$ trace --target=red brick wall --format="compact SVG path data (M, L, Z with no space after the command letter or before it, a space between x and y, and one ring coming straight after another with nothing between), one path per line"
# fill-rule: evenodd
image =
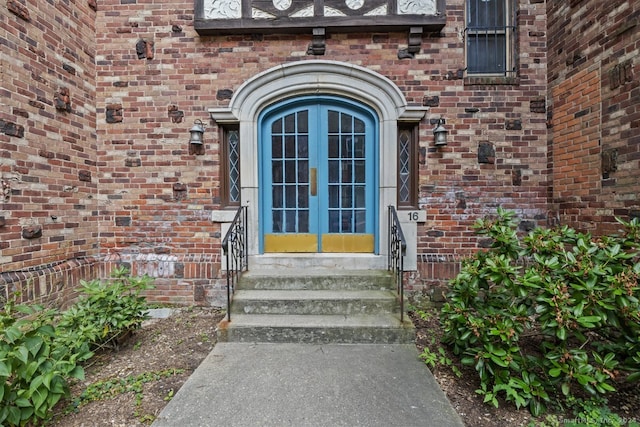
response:
M36 285L53 270L80 271L71 264L85 265L98 251L95 109L94 24L95 13L86 0L47 2L36 0L3 0L0 4L0 133L0 176L2 187L0 198L0 273L17 272L17 276L0 276L1 294L25 288L28 283ZM23 291L37 298L59 286L58 275L52 274L49 283L35 291ZM81 274L66 275L71 282L63 286L73 285ZM23 281L17 277L32 278Z
M210 210L218 208L219 164L216 129L208 129L205 155L195 156L188 152L188 130L194 119L207 120L206 108L228 105L228 97L221 94L232 93L245 81L260 72L284 62L319 58L306 55L311 35L219 36L199 37L192 28L192 1L156 1L123 5L118 1L100 2L97 66L99 151L101 175L99 186L104 206L99 217L104 225L103 248L113 251L183 254L198 252L217 253L220 233L207 220ZM450 131L448 147L436 150L433 146L432 124L427 119L421 126L421 145L427 152L420 171L420 201L429 218L420 236L419 253L468 253L479 245L469 227L477 217L494 212L498 205L517 210L524 219L534 222L546 222L547 174L545 110L546 78L544 2L520 1L518 16L519 70L515 84L496 84L459 78L458 74L464 67L464 45L460 34L464 27L463 0L450 0L447 7L448 24L439 36L424 36L421 52L413 59L399 60L396 53L408 43L406 33L376 34L330 34L323 59L354 63L376 70L397 84L411 104L433 103L430 118L443 116ZM479 143L490 143L496 151L492 164L478 163ZM137 58L135 47L140 40L153 43L153 58ZM122 122L107 123L107 109L115 104L122 107ZM183 112L184 120L176 122L169 113L171 109ZM178 198L173 187L177 182L188 189ZM531 111L532 101L542 102L542 110ZM516 121L515 129L507 130Z
M605 4L596 0L549 2L548 12L549 30L549 91L553 100L552 131L549 136L553 159L553 207L559 222L597 233L617 232L616 215L626 220L640 215L640 113L640 3L623 0L614 0Z
M424 71L419 73L424 80L423 96L439 96L439 105L432 108L429 114L433 117L443 116L450 130L448 146L444 149L433 148L430 126L423 126L421 144L427 148L426 160L421 168L420 202L427 212L427 220L419 242L419 252L430 254L449 254L464 255L481 245L470 227L477 218L494 213L497 206L517 211L519 217L524 220L521 228L526 229L535 224L546 224L546 213L548 184L546 147L543 142L546 138L546 34L545 3L536 0L518 1L517 22L517 74L512 84L499 84L501 79L479 78L458 78L459 71L464 68L464 47L462 33L464 25L463 1L448 1L447 24L440 39L424 41L428 60L418 61ZM489 150L492 155L480 162L479 156L481 149Z
M87 247L72 247L69 253L89 252L99 237L100 253L108 262L123 262L135 269L154 269L158 258L166 257L173 270L195 271L182 277L157 275L161 285L157 297L181 302L198 301L219 278L220 230L209 221L211 211L220 207L220 158L216 125L208 122L207 108L228 106L230 96L245 81L258 73L283 63L317 58L357 64L379 72L399 86L410 105L427 105L432 108L420 127L419 201L428 221L418 229L419 260L428 260L420 266L416 282L438 283L456 271L458 258L482 246L470 228L477 217L493 213L498 206L516 210L523 220L522 229L547 221L546 5L540 0L518 0L518 72L514 79L469 79L464 77L464 0L447 0L447 24L440 34L424 34L421 50L414 58L398 59L398 51L407 47L407 33L328 34L325 55L319 57L307 55L311 35L199 36L193 31L193 0L101 0L96 14L95 99L82 100L87 111L83 117L75 117L68 125L86 127L76 132L83 141L60 152L73 157L45 174L77 189L77 198L56 199L56 206L78 206L74 222L65 214L64 224L77 224L73 239L90 229L90 237L84 237ZM46 117L23 137L0 135L0 142L11 149L9 166L2 162L3 174L11 174L22 156L48 164L55 160L57 151L51 148L66 136L66 127L59 124L61 113L45 103ZM41 258L41 262L64 255L51 255L58 247L34 247L34 240L26 241L19 236L18 215L40 215L38 222L48 225L50 217L43 201L10 209L10 225L0 228L0 233L11 233L8 240L17 247L30 244L24 255ZM49 72L34 96L15 85L7 89L17 107L28 110L31 118L43 113L28 104L32 97L50 99L54 81ZM20 54L47 70L59 68L60 57L46 51L47 62L29 54L28 42L22 42L18 30L4 29L20 18L3 18L3 37L15 39L25 50ZM93 97L92 65L86 63L71 86L72 110L80 101L72 97ZM188 151L188 130L197 118L208 124L203 155L194 155ZM442 116L449 131L449 145L437 149L433 146L433 121ZM73 46L82 42L56 27L54 32L44 27L39 37L61 37ZM84 49L75 49L82 60L90 61L94 46L92 36L83 37ZM82 0L67 6L82 17L94 14ZM66 6L41 6L38 15L52 16ZM28 122L28 118L2 111L3 118L18 123ZM82 169L91 172L91 181L76 182ZM52 160L37 154L44 147L55 153ZM16 81L25 75L12 65ZM90 128L95 105L95 135ZM12 260L14 270L27 260ZM60 189L52 190L50 197L60 197ZM90 25L79 25L79 31L90 31ZM64 52L66 47L55 45L53 51Z

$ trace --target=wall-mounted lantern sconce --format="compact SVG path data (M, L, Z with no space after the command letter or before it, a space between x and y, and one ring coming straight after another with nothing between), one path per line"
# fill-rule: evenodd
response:
M448 130L444 126L445 120L442 118L440 118L437 123L437 126L433 130L434 138L434 142L435 146L443 146L447 145L447 136Z
M201 120L197 119L194 123L193 127L190 129L189 152L190 154L199 155L205 154L204 153L203 135L205 131L204 123Z
M197 119L194 123L194 126L190 130L190 144L201 145L203 144L203 135L205 131L204 125L201 120Z

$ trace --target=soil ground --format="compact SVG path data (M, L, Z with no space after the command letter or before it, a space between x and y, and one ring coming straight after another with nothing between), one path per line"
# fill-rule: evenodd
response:
M118 347L98 353L86 368L86 379L72 386L72 398L59 404L53 419L48 425L56 427L81 427L106 426L129 427L150 425L171 398L211 350L216 342L216 324L225 316L221 310L207 307L179 308L170 318L154 320L135 332ZM438 365L431 370L467 427L526 426L533 420L528 412L503 403L498 409L482 403L482 398L474 392L479 387L475 370L461 368L462 376L458 378L449 367ZM420 352L427 346L433 351L438 351L440 330L437 317L434 312L424 318L411 314L417 329L416 346ZM628 419L640 414L640 386L620 392L610 400L615 411Z

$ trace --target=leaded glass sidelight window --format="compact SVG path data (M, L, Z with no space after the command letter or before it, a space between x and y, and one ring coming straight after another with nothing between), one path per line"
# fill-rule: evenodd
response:
M417 207L418 193L417 195L418 179L418 161L417 126L413 125L405 125L398 128L398 143L397 147L398 151L398 207Z
M228 206L240 206L240 145L239 130L237 126L227 126L222 128L221 161L221 200L223 205Z

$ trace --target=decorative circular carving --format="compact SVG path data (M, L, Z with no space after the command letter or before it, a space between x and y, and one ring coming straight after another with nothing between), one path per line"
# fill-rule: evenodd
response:
M352 10L356 10L361 8L364 4L364 0L345 0L345 4Z
M289 9L292 3L292 0L272 0L274 7L279 10L282 11Z

